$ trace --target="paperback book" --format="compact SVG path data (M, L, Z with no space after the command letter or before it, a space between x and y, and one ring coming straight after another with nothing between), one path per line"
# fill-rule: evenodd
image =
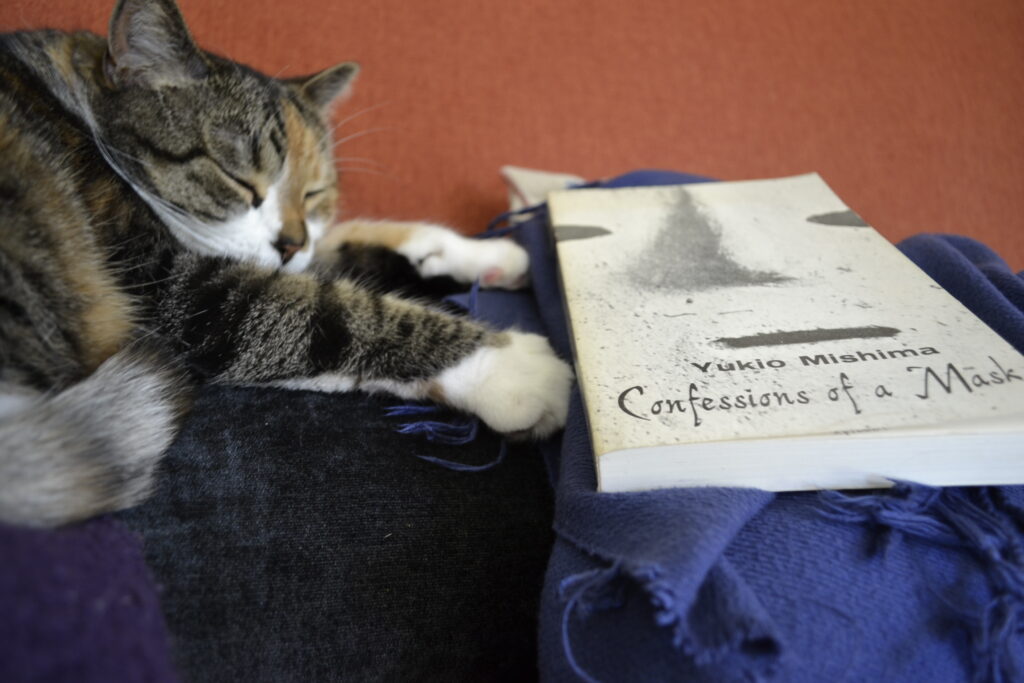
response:
M1024 483L1024 358L846 206L816 174L789 178L662 187L562 190L549 195L549 209L580 381L602 491L627 491L680 486L743 486L777 491L888 486L895 479L935 485Z

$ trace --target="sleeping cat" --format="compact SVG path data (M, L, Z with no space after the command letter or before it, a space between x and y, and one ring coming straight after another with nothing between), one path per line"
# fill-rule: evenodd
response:
M497 330L341 277L347 257L392 249L424 277L442 276L510 289L521 285L527 268L526 253L511 242L470 240L436 226L411 223L333 222L337 193L328 115L332 103L347 94L358 67L347 62L305 78L277 80L196 47L173 0L119 0L105 40L92 34L39 31L0 35L0 520L30 526L60 525L136 504L150 491L157 462L176 434L195 381L255 383L328 391L385 391L408 399L432 399L475 414L497 431L516 436L542 438L564 425L572 373L541 336Z

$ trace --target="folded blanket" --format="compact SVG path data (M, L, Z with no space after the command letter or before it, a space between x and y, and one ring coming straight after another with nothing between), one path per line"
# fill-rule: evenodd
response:
M1024 487L931 489L908 484L884 492L775 494L749 489L675 489L623 494L596 494L591 449L579 396L575 397L562 444L547 451L557 493L555 523L557 539L548 569L542 601L540 648L542 677L551 680L651 681L655 680L742 681L772 678L788 681L908 681L1019 680L1024 673L1024 535ZM966 238L925 235L906 241L900 249L1019 349L1024 348L1024 281L987 249ZM542 209L520 227L521 238L532 253L537 302L557 348L567 354L570 348ZM702 179L672 173L642 172L616 179L610 186L695 182Z

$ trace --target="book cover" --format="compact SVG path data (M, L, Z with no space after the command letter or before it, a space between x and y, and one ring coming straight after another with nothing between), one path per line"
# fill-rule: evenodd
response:
M603 491L683 485L738 485L783 490L880 486L897 477L935 484L1024 482L1024 358L845 206L820 177L814 174L782 179L660 187L576 190L551 193L549 206L581 384Z

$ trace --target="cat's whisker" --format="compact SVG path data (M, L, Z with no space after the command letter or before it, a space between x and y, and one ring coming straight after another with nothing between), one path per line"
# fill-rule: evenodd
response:
M389 103L388 100L380 103L366 107L356 112L345 117L330 127L330 128L325 136L325 139L331 136L344 125L349 122L367 113L383 107Z
M332 143L332 150L343 144L357 138L373 133L386 131L389 129L385 127L379 127L377 128L365 129L365 130L351 134Z
M350 170L370 172L381 174L390 173L389 169L386 168L384 164L375 164L371 165L357 162L344 158L334 158L334 164L337 171L346 171Z
M141 283L137 283L132 285L126 285L122 288L127 290L143 288L183 278L185 274L179 273L167 277Z
M114 274L121 276L130 273L134 271L150 267L155 264L151 261L149 262L143 262L130 266L111 269Z
M335 163L352 162L363 163L378 167L379 168L384 166L383 163L372 159L361 157L335 157Z
M135 335L128 345L133 345L138 346L141 342L159 334L159 328L138 327L137 330L145 330L140 333Z
M146 331L144 334L133 337L132 343L140 343L138 342L152 336L162 336L159 328L154 328ZM176 342L185 348L190 350L194 348L194 344L187 340L183 339L178 339Z
M384 168L385 163L372 160L354 157L349 157L336 154L332 158L335 164L347 164L355 166L363 166L371 168Z
M114 245L115 250L116 249L127 246L135 242L148 239L150 236L143 232L139 232L122 240ZM114 219L108 219L108 220L95 224L99 227L104 227L108 225L114 225L118 222Z
M99 143L108 150L119 156L136 162L141 165L145 165L145 162L141 159L135 156L129 154L117 148L105 141L103 141Z
M348 167L338 167L338 173L350 174L361 173L382 176L390 176L391 174L381 170L376 169L372 169Z

